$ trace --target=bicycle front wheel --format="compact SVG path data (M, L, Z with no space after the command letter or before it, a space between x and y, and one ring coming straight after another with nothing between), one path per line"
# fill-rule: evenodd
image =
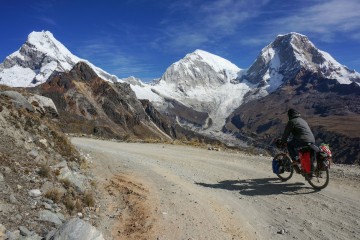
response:
M283 181L287 181L288 180L292 177L294 170L291 164L291 160L290 159L286 154L282 153L279 154L275 156L276 157L274 158L280 162L280 167L282 168L279 174L276 175Z

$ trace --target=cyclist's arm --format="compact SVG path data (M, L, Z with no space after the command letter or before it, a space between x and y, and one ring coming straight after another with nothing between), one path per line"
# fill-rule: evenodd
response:
M283 142L287 142L287 140L293 128L293 125L291 121L290 120L287 124L281 139Z

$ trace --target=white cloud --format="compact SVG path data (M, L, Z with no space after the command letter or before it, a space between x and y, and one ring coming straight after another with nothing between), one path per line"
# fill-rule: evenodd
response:
M45 23L49 25L56 26L57 24L52 18L46 17L38 17L38 19Z
M261 18L254 19L259 29L251 34L243 34L246 35L237 42L241 45L263 46L271 42L277 35L292 32L299 32L307 35L312 39L319 41L326 42L342 41L345 39L360 40L360 0L313 0L309 1L301 0L291 0L291 6L289 2L273 5L274 11L266 8L276 2L270 1L269 4L261 10L258 11L262 14Z
M153 66L148 64L143 64L137 59L133 57L129 54L124 53L122 49L117 45L113 39L108 37L105 39L96 39L85 41L81 45L77 50L78 56L88 60L97 66L100 67L109 72L116 75L121 78L127 77L131 75L139 76L143 75L147 75L152 72Z
M279 31L279 29L285 32L295 31L300 32L304 32L322 35L325 41L331 41L335 38L337 34L350 34L354 31L358 31L360 28L360 1L356 0L328 0L324 1L317 1L315 4L301 9L293 15L288 16L276 19L267 23L267 27L272 31Z
M164 47L168 50L172 51L185 48L198 48L200 44L203 48L205 44L212 44L226 37L234 35L239 27L247 21L256 17L261 13L261 8L269 2L269 0L261 0L257 1L247 0L219 0L211 1L185 0L170 5L169 10L169 16L161 21L162 32L162 36L155 39L153 45ZM185 16L179 19L178 15Z

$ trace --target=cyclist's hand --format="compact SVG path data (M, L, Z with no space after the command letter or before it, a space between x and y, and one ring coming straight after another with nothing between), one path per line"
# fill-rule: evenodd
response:
M276 147L281 148L285 147L287 144L288 143L284 142L280 139L276 139L275 143Z

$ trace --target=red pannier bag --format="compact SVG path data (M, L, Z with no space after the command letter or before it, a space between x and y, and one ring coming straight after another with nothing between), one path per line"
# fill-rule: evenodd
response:
M307 151L299 151L299 154L301 166L303 172L306 173L310 173L311 171L311 155L309 150L305 150Z

